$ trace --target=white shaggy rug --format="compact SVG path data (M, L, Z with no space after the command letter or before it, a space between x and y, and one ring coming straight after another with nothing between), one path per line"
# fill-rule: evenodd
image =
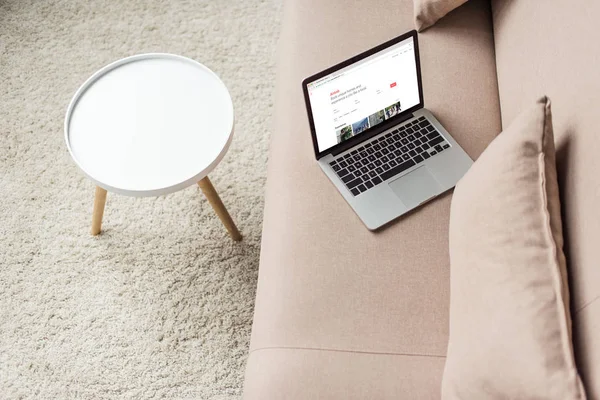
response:
M280 19L280 0L249 0L225 2L218 0L0 0L0 399L64 399L71 398L104 399L126 398L239 399L250 335L258 265L274 67L274 54ZM89 236L94 185L82 175L69 156L63 140L63 120L68 103L79 85L98 68L121 57L143 52L170 52L193 58L213 69L230 89L236 113L236 131L230 152L210 177L245 238L241 243L233 243L197 186L163 197L137 199L108 194L103 235Z

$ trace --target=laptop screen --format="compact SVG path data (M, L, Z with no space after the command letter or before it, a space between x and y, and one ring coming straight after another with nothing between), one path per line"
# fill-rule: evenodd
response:
M366 131L412 107L418 105L421 101L420 97L414 41L412 36L406 39L310 83L306 86L314 123L314 127L319 153L326 150Z

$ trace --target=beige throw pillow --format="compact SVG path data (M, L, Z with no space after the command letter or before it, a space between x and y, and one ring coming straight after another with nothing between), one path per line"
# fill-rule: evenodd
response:
M468 0L414 0L414 5L415 25L418 31L420 32L433 25L441 18L453 10L466 2Z
M585 394L574 361L571 338L569 300L560 211L550 101L544 97L519 117L491 143L456 187L452 201L450 223L451 288L449 345L442 386L442 398L467 400L496 399L535 399L556 400L585 399Z

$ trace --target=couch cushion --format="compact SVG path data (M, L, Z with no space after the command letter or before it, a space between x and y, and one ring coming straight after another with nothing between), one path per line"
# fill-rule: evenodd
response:
M297 348L333 351L432 357L445 357L448 332L448 297L449 287L448 226L450 194L446 194L375 233L368 231L322 172L315 161L301 86L301 79L414 28L412 0L347 1L291 0L286 3L279 52L277 84L267 183L261 257L254 322L246 385L252 385L251 399L279 398L264 374L277 372L279 380L303 380L303 386L318 385L293 371L309 368L319 371L322 367L309 357L286 361L287 353L261 352L267 348ZM472 157L477 157L500 130L500 120L489 3L477 0L470 2L419 36L425 104ZM404 371L405 357L390 360L378 354L363 366L365 374L335 374L350 391L370 384L368 370L376 363L396 365L394 371ZM433 388L404 384L394 386L395 393L380 398L428 398ZM434 386L439 396L441 368L419 368L430 376L418 378ZM329 394L327 386L311 388L322 393L324 398L339 398ZM271 367L265 372L254 364L271 362Z
M247 372L248 376L245 386L244 399L335 399L354 400L377 399L400 399L399 394L408 394L419 393L418 397L406 397L406 399L440 399L439 378L444 366L444 357L329 351L317 351L310 349L260 349L252 353Z
M456 187L452 202L450 223L451 294L450 309L450 337L442 388L442 399L528 399L541 398L548 400L586 399L574 362L570 327L569 298L565 259L562 248L563 240L550 103L545 97L527 109L492 142Z
M570 276L574 338L587 338L584 332L590 324L586 319L600 321L600 307L591 308L585 313L581 312L600 296L600 246L600 208L598 202L600 195L600 180L597 175L600 168L600 136L598 132L598 111L600 107L600 76L596 68L600 60L600 51L597 21L600 16L600 2L586 2L585 7L577 7L565 0L547 0L542 7L529 1L513 1L500 0L492 2L498 77L503 125L509 124L524 105L545 93L553 100L553 117L557 156L557 169L559 180L565 238L565 250ZM590 398L600 398L600 341L576 344L576 349L587 349L576 353L576 359Z
M468 0L414 0L415 25L418 31L420 32L433 25L441 18L453 10L466 2Z

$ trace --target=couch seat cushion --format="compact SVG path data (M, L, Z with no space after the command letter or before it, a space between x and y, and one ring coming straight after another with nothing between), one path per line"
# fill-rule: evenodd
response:
M404 371L408 359L418 358L435 359L445 356L448 334L449 273L448 234L450 192L375 233L368 231L319 168L315 160L301 86L304 78L383 42L413 29L413 0L346 1L291 0L286 3L279 51L277 85L268 172L261 256L253 331L247 372L245 398L250 399L280 398L271 383L310 386L324 398L342 398L331 392L327 377L331 375L352 394L371 384L369 370L376 365L395 365L384 379L401 379L390 391L373 389L372 398L434 398L439 395L442 369L440 361L424 361L419 368L427 376L417 378L428 385L410 384L395 375ZM501 129L489 3L477 0L469 2L419 36L425 104L472 157L476 158ZM294 349L374 355L363 366L365 373L340 373L337 369L347 367L344 361L317 363L314 356L302 356ZM313 382L303 370L313 368L322 379ZM352 362L353 358L326 356ZM290 400L304 397L290 394ZM268 369L257 366L271 363Z

